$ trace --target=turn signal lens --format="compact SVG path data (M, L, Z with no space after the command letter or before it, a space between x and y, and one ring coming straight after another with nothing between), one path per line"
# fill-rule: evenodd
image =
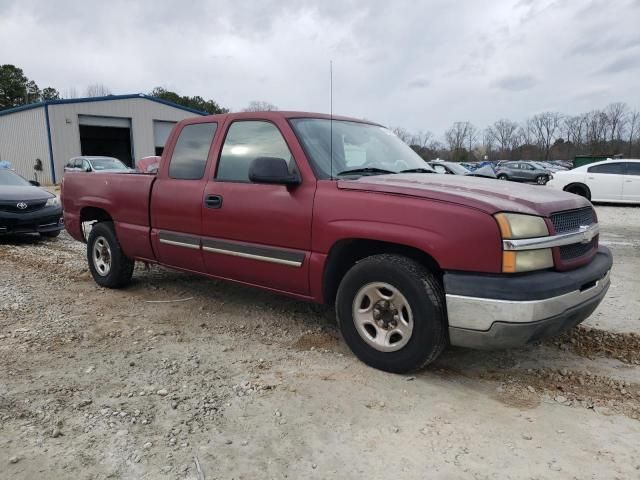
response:
M517 239L541 237L550 235L544 219L538 216L530 215L507 213L499 213L494 216L499 226L501 233L503 239Z
M550 268L554 266L552 252L550 248L545 249L530 250L514 251L503 251L503 260L502 271L505 273L517 273Z

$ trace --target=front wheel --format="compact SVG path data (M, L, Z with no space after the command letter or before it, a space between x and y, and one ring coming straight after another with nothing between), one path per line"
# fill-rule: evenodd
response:
M366 258L358 263L347 272L340 285L336 301L337 316L344 339L356 356L368 365L388 372L401 373L416 370L435 360L446 346L446 324L443 292L441 286L431 272L419 263L401 255L383 254Z
M501 174L496 177L500 180L506 181L507 179L508 181L508 176L504 174Z
M109 288L120 288L126 286L130 281L132 277L134 266L134 261L125 256L121 249L115 233L114 227L112 222L100 222L92 227L87 244L87 256L90 270L95 282L102 286Z
M537 185L545 185L548 181L548 177L544 175L541 175L536 178Z

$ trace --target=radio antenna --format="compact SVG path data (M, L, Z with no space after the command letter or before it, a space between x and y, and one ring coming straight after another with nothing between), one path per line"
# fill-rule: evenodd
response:
M332 180L333 178L333 81L332 64L332 60L330 60L330 174Z

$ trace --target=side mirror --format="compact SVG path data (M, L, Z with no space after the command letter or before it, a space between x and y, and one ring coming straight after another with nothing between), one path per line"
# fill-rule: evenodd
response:
M35 180L29 180L29 183L34 186L39 187L42 185L37 181Z
M87 167L83 170L86 172L90 172L92 171L91 167L87 166L89 167Z
M297 185L301 183L301 177L297 174L293 174L289 172L289 167L285 159L277 157L257 157L251 164L249 170L249 180L254 183L289 185Z

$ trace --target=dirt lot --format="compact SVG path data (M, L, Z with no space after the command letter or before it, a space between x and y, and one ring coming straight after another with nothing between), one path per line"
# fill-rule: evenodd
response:
M133 285L123 292L98 289L88 274L83 246L64 235L50 242L32 238L0 239L0 478L100 478L244 479L263 478L439 478L624 479L640 477L640 207L597 207L603 230L602 239L617 255L609 296L584 327L540 345L502 352L447 351L435 364L411 377L378 372L359 363L339 340L332 311L265 293L157 268L137 268Z

